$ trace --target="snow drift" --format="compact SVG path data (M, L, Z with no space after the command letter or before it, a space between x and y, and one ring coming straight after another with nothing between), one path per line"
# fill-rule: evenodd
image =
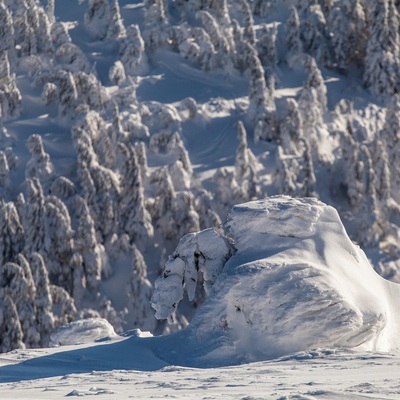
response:
M207 289L209 295L187 329L174 335L158 339L163 345L157 347L160 357L171 362L200 366L260 360L272 358L293 352L322 347L335 348L356 348L362 350L392 351L400 348L399 330L400 318L397 311L400 298L400 286L385 280L374 271L363 251L349 239L335 209L311 198L297 199L284 196L269 198L234 206L225 225L226 231L225 241L221 240L221 254L227 254L226 244L229 239L236 252L226 262L212 287ZM165 315L166 310L171 310L167 294L169 289L174 308L181 297L182 288L177 287L177 282L187 289L191 299L193 289L187 276L191 266L186 264L186 270L170 268L171 264L182 265L198 258L202 251L196 246L192 247L198 254L191 258L184 244L194 242L185 237L167 263L164 275L158 279L153 300L158 315ZM207 233L202 240L202 248L207 249L206 237L213 241L208 244L216 255L214 235ZM176 335L180 336L179 353L165 342L176 341Z

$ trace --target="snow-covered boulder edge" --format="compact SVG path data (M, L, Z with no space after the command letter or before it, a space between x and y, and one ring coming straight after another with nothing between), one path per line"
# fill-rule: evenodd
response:
M362 250L349 239L335 209L315 199L294 199L284 195L234 206L225 225L227 235L220 240L208 231L191 234L191 241L184 237L167 263L166 272L157 283L153 303L161 316L162 304L156 301L168 301L168 281L173 282L171 293L175 307L186 286L189 296L193 299L193 285L188 284L187 277L193 278L190 260L195 260L199 270L199 254L205 253L201 250L210 248L215 259L228 261L219 269L212 261L213 272L221 271L212 286L207 288L208 298L198 311L188 328L176 334L153 341L160 344L154 350L162 358L170 362L199 366L213 364L218 365L267 359L314 348L348 348L379 351L394 351L400 349L400 317L397 311L400 300L400 285L384 280L375 272ZM197 253L193 258L184 243L193 243L195 237L196 246L191 246ZM234 254L228 257L228 243L233 246ZM217 251L215 243L220 243L221 251ZM175 347L173 343L179 343L179 352ZM158 290L164 295L158 297ZM200 266L200 271L208 266ZM202 249L197 248L200 241Z

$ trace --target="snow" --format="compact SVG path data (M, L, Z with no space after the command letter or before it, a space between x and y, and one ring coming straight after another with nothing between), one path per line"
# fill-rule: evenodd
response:
M21 94L22 103L13 104L15 114L0 116L0 157L5 170L5 209L18 209L24 228L41 241L35 225L24 222L27 175L41 175L47 209L56 215L46 227L60 225L69 235L55 239L56 227L47 239L44 270L60 268L65 276L52 275L53 314L48 303L41 314L29 315L44 332L41 344L47 345L49 335L54 348L19 350L0 355L0 397L5 399L80 397L99 394L109 398L323 398L399 398L399 287L373 272L400 282L398 149L397 136L399 102L386 100L375 86L383 82L387 93L395 86L377 79L366 88L362 81L367 65L379 66L380 55L350 63L343 71L335 67L335 57L323 61L323 45L335 46L322 34L297 65L291 65L285 38L289 7L299 1L260 1L265 7L248 27L243 43L236 43L229 19L237 19L239 30L247 24L241 2L228 0L229 16L215 6L220 1L136 0L101 0L96 3L120 5L121 21L116 14L91 18L87 9L97 1L5 1L4 9L47 9L50 24L34 24L25 31L35 40L18 43L16 56L6 23L0 53L9 50L11 86L14 100ZM120 214L116 193L125 186L117 142L133 145L138 139L143 151L143 213L152 212L147 231L150 241L124 236L126 225L108 216ZM82 212L93 220L93 246L79 250L79 198L99 204L98 212ZM359 247L349 239L336 210L316 200L275 197L235 206L223 227L219 223L234 203L283 192L302 197L307 192L336 207L351 238L361 243L374 266ZM248 155L246 180L236 179L235 151L238 147L236 128L242 121L248 137L242 153ZM297 103L302 115L294 129L306 142L286 141L277 132L290 122L286 101ZM303 91L307 75L303 63L316 57L320 74L311 91ZM351 55L362 56L372 33L351 21L348 25L362 42ZM37 134L43 142L39 171L25 144ZM301 28L321 29L306 18L318 15L320 7L305 1ZM96 171L86 171L90 179L84 180L77 161L87 150ZM166 337L153 337L151 333L128 329L138 327L160 333L183 327L196 311L188 328ZM78 147L76 129L81 117L86 117L87 143ZM152 301L158 317L169 317L171 328L148 313L153 285L156 289ZM114 184L101 190L102 178L95 182L96 190L88 188L93 172ZM33 244L16 241L10 260ZM74 241L70 255L58 254L66 237ZM276 48L263 48L263 35L273 37L276 28ZM195 18L196 4L208 4L202 18ZM323 29L332 38L340 37L327 21ZM127 40L138 33L136 23L147 42ZM327 109L323 114L314 89L319 90ZM152 47L149 38L154 27L160 43ZM52 28L54 51L44 48ZM256 34L255 50L248 52L253 29ZM14 242L14 234L1 234L5 243ZM379 28L370 11L366 10L369 24ZM130 241L139 245L141 254L134 256ZM50 299L48 287L41 289L42 301ZM85 271L76 268L81 256L85 259ZM74 321L50 333L56 324ZM139 272L134 268L143 254L143 261ZM167 4L165 16L155 14ZM71 214L61 221L58 211ZM21 297L18 304L35 304ZM103 192L96 201L92 198L97 190ZM164 275L156 280L166 260ZM265 99L266 86L272 98ZM76 72L74 80L66 71ZM146 10L153 4L153 15ZM171 196L162 197L171 188ZM101 237L104 229L110 237Z
M235 250L213 283L207 299L186 329L166 336L154 337L138 330L117 336L107 321L95 318L74 322L61 328L52 337L52 341L66 346L36 350L16 350L6 354L0 359L0 386L3 399L20 399L35 396L54 399L67 396L106 395L116 399L165 397L220 398L278 398L293 399L396 398L400 393L400 380L398 376L400 341L398 334L400 321L397 308L400 298L400 285L384 280L373 269L362 250L349 239L335 209L315 199L296 199L286 196L278 196L237 205L232 209L225 224L226 234ZM190 253L210 244L210 254L219 255L218 247L227 249L226 241L214 231L206 231L183 238L177 248L175 260L190 262ZM172 256L165 267L174 275Z

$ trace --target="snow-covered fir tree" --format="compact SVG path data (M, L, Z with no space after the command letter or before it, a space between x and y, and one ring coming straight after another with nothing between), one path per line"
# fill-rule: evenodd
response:
M25 175L26 178L37 178L46 191L48 190L55 175L54 167L50 159L49 154L44 151L42 138L39 134L34 134L29 137L27 143L27 147L31 155L31 157L26 164Z
M9 295L4 295L4 293L0 293L0 352L4 353L16 349L21 349L25 348L23 341L23 334L21 326L18 317L17 311L14 303Z
M373 7L373 17L371 21L370 34L368 42L365 63L364 82L376 96L383 98L387 96L393 95L399 92L400 72L399 57L400 53L399 24L399 12L393 0L379 0L370 5Z
M150 302L152 291L152 286L147 277L147 266L143 256L135 244L132 244L132 262L130 279L127 290L128 300L132 309L132 313L131 317L133 322L133 327L144 329L144 328L151 329L154 327L149 324L149 317L152 313Z
M49 336L52 332L55 326L55 322L52 310L52 301L50 289L50 285L47 270L42 256L39 253L33 252L28 259L31 267L33 280L36 288L36 294L34 302L34 306L36 307L36 323L40 334L42 346L48 344Z
M139 248L144 249L153 235L153 227L151 221L151 217L145 206L142 182L140 167L137 160L136 152L133 146L126 146L121 143L120 148L123 158L123 168L121 172L121 201L120 205L121 211L121 224L124 232L128 234L130 238Z

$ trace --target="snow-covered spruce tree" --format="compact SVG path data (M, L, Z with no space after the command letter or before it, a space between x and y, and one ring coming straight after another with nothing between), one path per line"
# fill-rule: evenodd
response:
M303 46L300 37L300 21L297 8L293 6L291 8L291 13L286 23L286 34L285 38L287 50L288 50L288 54L287 59L290 65L291 57L295 56L303 52Z
M22 267L15 263L7 262L2 267L0 273L0 292L10 297L15 305L23 336L22 340L29 347L36 347L39 343L40 337L36 327L34 302L35 292L31 275L31 283L26 279L24 271Z
M101 84L93 73L87 73L80 71L73 73L78 99L88 106L90 110L102 111L103 106L103 89Z
M37 20L37 26L35 23L35 32L37 39L37 48L39 53L43 53L52 54L54 49L53 47L51 33L51 23L47 14L43 7L36 5L35 6L29 5L30 12L35 11ZM34 3L33 1L29 3Z
M66 43L70 43L72 41L68 31L65 25L61 22L56 22L51 25L51 35L52 41L54 48L57 48Z
M176 196L176 193L167 167L161 167L154 172L151 178L151 183L156 189L156 196L155 203L151 212L153 219L155 228L159 229L162 235L166 239L177 239L177 232L174 223L173 210L174 200Z
M303 197L319 197L315 189L317 184L310 147L306 139L300 138L301 142L303 146L303 150L300 175L298 179L302 182L302 188L301 193Z
M267 111L275 109L275 105L273 97L273 93L271 93L271 87L268 87L265 78L264 71L256 50L250 45L246 44L245 47L247 63L247 66L250 73L250 80L249 103L248 116L249 120L257 122L262 119Z
M8 55L7 51L1 56L0 63L0 115L3 120L14 117L17 117L20 113L22 109L22 99L20 91L16 84L16 77L14 73L11 73Z
M9 197L9 192L10 186L9 171L10 173L8 162L6 155L3 151L0 150L0 197L4 199Z
M143 185L146 182L149 175L149 171L147 159L147 152L145 143L142 141L137 141L134 146L138 164L140 167L140 172Z
M50 82L46 82L44 86L42 91L41 98L45 105L48 105L55 104L59 101L59 97L58 88L56 84Z
M274 69L278 62L277 51L276 47L277 35L277 26L274 24L272 27L264 24L262 26L261 34L257 42L257 48L259 56L261 62L265 68Z
M392 194L392 181L391 176L396 167L389 164L389 160L385 138L382 132L376 135L373 142L370 150L373 167L375 174L375 181L374 179L376 195L377 199L384 204L388 205Z
M371 19L370 34L368 42L365 62L364 79L365 84L371 90L373 94L381 98L395 94L400 91L400 65L399 61L400 51L399 20L399 13L394 3L394 0L379 0L372 4L374 17Z
M120 12L119 4L118 0L111 0L111 4L109 6L109 13L110 19L107 31L107 39L112 40L117 40L126 37L127 32L126 31Z
M127 29L126 36L121 42L119 50L120 60L123 65L125 73L136 76L137 75L141 75L146 72L148 68L147 59L145 52L145 44L138 25L130 25ZM123 73L120 70L116 76L121 76L118 80L122 82ZM113 74L115 75L117 71Z
M0 57L3 59L7 53L7 57L13 64L16 59L15 49L15 45L14 26L12 16L9 7L5 6L4 0L0 1Z
M276 116L276 114L271 110L267 110L264 114L257 122L254 129L253 139L255 144L259 143L261 141L268 141L266 142L274 141L278 141L279 137L279 126L280 122Z
M75 305L74 299L70 295L65 289L59 286L55 285L50 285L50 292L52 300L53 312L55 326L61 326L71 322L75 319L77 315L77 311Z
M109 27L110 21L110 9L108 0L88 0L88 6L85 12L84 19L84 25L86 29L89 33L94 39L100 40L104 39L107 35Z
M254 46L256 42L256 37L255 33L254 24L253 14L249 4L248 0L241 0L241 8L244 15L244 22L243 39L249 43L250 44Z
M50 193L53 195L58 197L65 202L69 200L77 193L77 189L74 183L69 179L63 176L58 176L58 177L54 179L51 185L50 189Z
M70 42L65 42L60 45L56 50L55 55L55 59L59 66L65 70L73 73L81 71L89 74L92 69L85 55L80 48L76 45Z
M278 190L282 193L288 195L297 195L299 190L298 180L297 182L300 168L298 157L291 155L285 154L284 149L279 144L278 148L277 159L277 170L276 175Z
M79 204L80 213L78 227L78 235L75 242L76 249L81 254L84 273L86 281L86 287L93 292L97 290L104 269L104 265L106 258L104 247L97 241L96 234L95 223L91 215L86 202L83 198L80 197Z
M299 143L300 139L304 137L303 124L303 119L301 114L299 108L297 101L292 98L288 98L285 103L286 107L286 114L282 121L280 125L280 132L281 144L286 154L299 154Z
M217 53L209 35L202 27L196 27L191 30L192 37L180 45L180 51L183 56L194 64L199 66L205 71L210 71L218 66L218 58Z
M40 346L40 335L36 321L36 313L37 313L35 305L36 289L32 274L30 265L24 255L21 253L16 256L16 262L22 269L26 285L25 294L23 295L24 301L21 301L19 305L16 302L18 309L18 313L23 333L24 344L29 348L35 348Z
M71 294L73 294L73 270L71 265L71 261L74 251L74 242L73 237L74 233L71 226L71 219L67 207L60 199L55 196L47 196L45 200L45 214L44 212L45 227L44 256L49 274L49 278L52 283L63 287Z
M136 152L133 146L129 144L125 145L121 143L120 146L123 162L123 167L121 173L121 180L120 185L121 189L120 202L120 224L124 232L129 235L131 241L135 243L140 249L144 250L149 240L153 235L153 227L151 221L151 217L145 206L143 188L140 167L137 160Z
M235 172L224 167L219 169L218 169L214 175L213 180L216 186L215 194L215 198L219 206L225 214L231 206L236 203L242 201L241 195L242 193L240 186L239 186L235 176Z
M37 178L46 192L48 191L52 182L55 177L54 167L50 159L49 154L45 152L43 146L42 137L37 134L32 134L28 139L26 145L28 149L31 156L26 165L25 172L25 176L27 179L32 178Z
M166 4L165 0L145 0L144 3L144 24L146 28L143 32L143 38L145 42L146 46L150 51L154 51L165 43L166 39L166 28L168 25L168 18L166 12Z
M353 20L352 10L353 4L347 0L339 0L330 11L328 19L329 26L331 33L331 40L336 66L340 71L346 72L349 66L352 62L354 52L356 47L357 33L355 29L356 25Z
M147 266L143 256L134 243L131 247L132 251L132 259L131 274L127 290L128 300L131 304L132 314L130 317L132 319L134 328L139 328L143 330L152 330L154 327L154 323L149 324L149 322L154 320L152 318L153 312L150 305L150 301L152 292L152 288L151 284L147 278Z
M175 222L175 228L177 231L179 237L189 232L195 232L200 229L199 216L195 208L194 199L193 194L189 191L177 191L174 199L173 208L173 218Z
M23 341L23 334L21 326L18 317L17 311L14 303L9 295L4 295L0 290L0 352L3 353L8 352L15 349L21 349L25 348Z
M192 179L191 175L185 169L182 162L180 160L176 160L173 164L168 166L168 169L175 188L178 191L184 190L182 191L190 190L192 185Z
M55 22L55 0L47 0L47 3L45 11L50 24L53 25Z
M250 3L251 9L254 15L264 18L267 16L269 11L270 11L271 7L273 7L276 0L252 0Z
M357 235L361 245L366 246L377 246L389 233L391 229L387 220L383 215L379 206L376 193L376 178L372 163L371 155L366 145L361 145L360 150L362 162L364 167L362 172L362 180L364 192L362 207L363 215L367 216L360 220L360 228Z
M315 58L317 62L324 66L330 66L331 62L331 57L328 46L329 38L326 20L321 8L320 4L314 4L304 8L304 13L300 19L300 37L303 44L303 50Z
M49 337L55 326L54 317L52 311L52 300L50 290L50 285L47 270L42 256L39 253L33 252L28 259L31 267L33 280L36 288L36 295L34 305L36 308L36 321L41 340L41 346L47 345Z
M351 207L356 211L361 208L365 194L365 189L363 179L362 179L364 171L364 165L360 158L359 147L349 131L340 131L340 141L342 153L343 171L343 177L344 175L343 183L345 184L348 200Z
M68 121L74 120L77 116L76 113L78 102L78 95L74 79L72 73L62 70L57 72L56 80L56 84L58 87L59 99L59 103L58 112L60 117Z
M212 204L213 200L213 194L202 188L194 193L195 199L195 208L199 216L200 229L205 229L211 227L217 230L221 227L221 220L220 218L213 208Z
M400 188L400 97L397 95L392 98L388 105L386 113L385 122L382 133L382 138L384 138L387 150L388 162L390 166L392 180L395 188Z
M109 71L109 75L108 76L111 83L115 85L119 86L124 83L126 79L126 75L125 70L123 63L119 60L117 60L111 67Z
M13 18L14 32L15 44L18 50L18 57L31 56L37 54L38 50L37 48L38 46L34 28L29 22L28 17L28 10L25 8L19 8L15 13Z
M22 249L24 245L24 229L21 222L20 217L14 203L13 202L5 203L3 199L0 204L0 266L9 261L14 261L16 256Z
M215 17L206 11L201 11L196 15L200 18L205 31L208 35L214 50L210 53L214 55L212 56L208 64L207 69L223 68L229 60L229 44L225 36L225 31L224 33ZM200 53L201 53L203 46L200 46Z
M236 178L240 184L248 174L249 164L249 151L247 143L247 134L244 126L242 121L239 121L237 125L237 136L239 143L237 149L236 148L235 169Z
M95 164L90 169L90 173L95 189L93 200L92 202L88 201L88 204L92 211L95 219L97 229L101 234L104 240L110 237L113 233L118 231L119 221L119 216L120 212L118 207L120 195L120 189L117 175L111 170L100 165ZM95 210L98 210L99 214L95 214ZM93 205L93 201L98 204L97 205Z
M45 222L44 218L45 208L45 200L40 182L37 178L31 178L26 181L26 201L25 214L23 218L23 224L25 232L25 241L24 252L28 257L34 252L41 252L44 250L45 228Z
M305 57L305 63L304 67L307 74L307 79L304 85L305 89L313 88L316 90L318 102L322 112L325 112L327 108L327 89L322 76L320 69L319 69L315 59L312 57Z

